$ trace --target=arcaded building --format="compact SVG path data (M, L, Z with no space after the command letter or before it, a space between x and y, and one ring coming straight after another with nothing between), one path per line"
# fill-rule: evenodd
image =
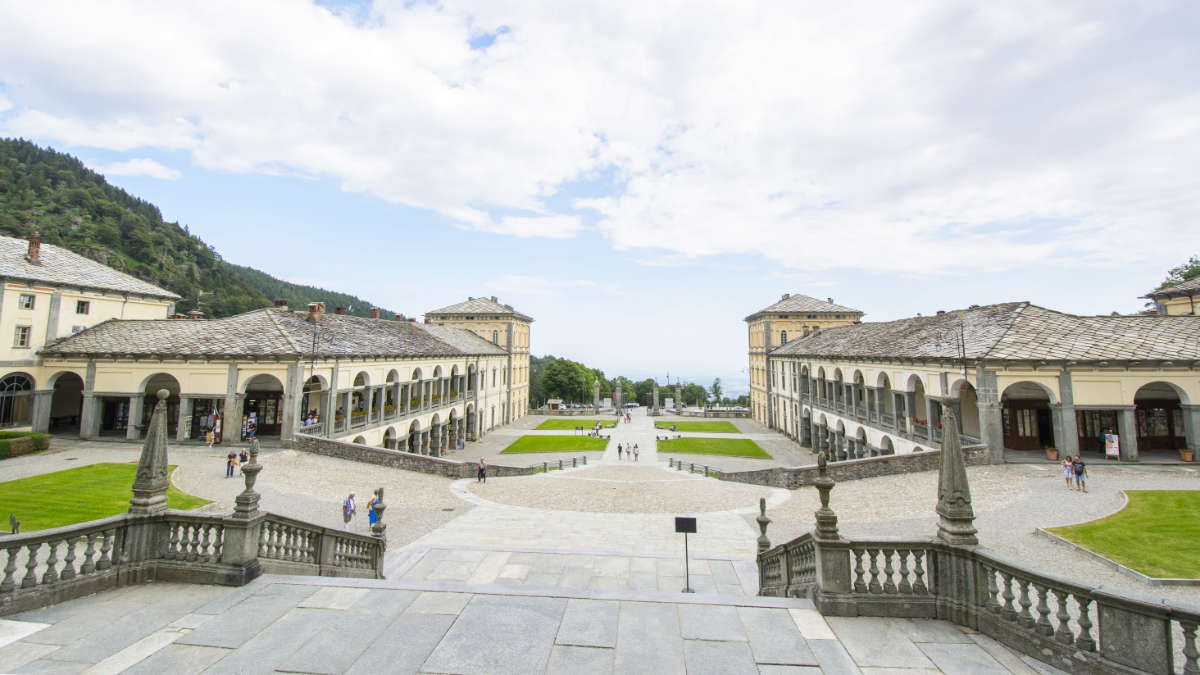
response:
M1120 458L1131 461L1149 453L1175 457L1178 449L1200 447L1200 317L1172 315L1076 316L1021 302L1012 302L884 322L869 322L825 330L791 340L767 353L772 426L807 446L848 458L911 452L940 446L944 407L955 406L964 443L985 443L992 461L1002 461L1006 453L1040 453L1051 447L1067 455L1103 456L1105 433L1118 435Z

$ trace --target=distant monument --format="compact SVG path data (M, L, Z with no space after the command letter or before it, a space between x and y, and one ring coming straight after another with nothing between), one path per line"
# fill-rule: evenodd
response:
M615 408L619 410L623 407L623 398L622 383L620 379L617 379L615 392L613 400Z
M680 383L678 379L675 388L675 408L677 412L683 410L682 388Z
M598 412L600 408L600 387L599 383L597 379L593 379L593 408L594 412Z
M656 380L655 382L654 380L652 392L652 406L650 412L651 415L660 415L660 400L659 387Z

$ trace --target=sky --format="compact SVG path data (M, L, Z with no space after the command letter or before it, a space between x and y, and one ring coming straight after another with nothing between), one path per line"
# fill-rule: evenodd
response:
M615 375L723 382L727 393L747 390L747 316L791 292L832 299L878 321L1015 299L1073 313L1135 312L1169 270L1200 250L1200 4L1188 0L977 2L541 2L303 2L292 0L85 3L0 1L0 136L19 136L72 154L209 242L226 259L292 281L348 292L410 316L476 296L496 296L534 318L532 351L572 358Z

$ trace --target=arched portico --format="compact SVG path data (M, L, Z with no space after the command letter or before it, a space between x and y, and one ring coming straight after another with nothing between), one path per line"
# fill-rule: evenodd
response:
M166 403L168 436L173 438L177 435L181 388L177 379L169 373L156 373L144 379L140 388L142 395L133 399L129 416L130 423L127 430L127 438L134 440L143 438L157 401L157 392L161 389L166 389L169 393Z
M1004 447L1013 450L1041 450L1055 445L1055 430L1051 408L1053 394L1041 384L1029 381L1020 381L1007 386L1002 393L1001 400L1002 423Z
M246 381L242 410L242 419L234 422L240 424L243 438L248 438L253 430L253 435L259 437L280 437L282 429L284 408L284 388L282 382L272 374L258 374Z
M1134 408L1137 445L1139 452L1162 450L1173 451L1188 447L1187 421L1183 406L1187 401L1185 392L1174 384L1162 381L1156 381L1144 385L1137 390L1134 397Z
M397 437L395 428L389 426L385 431L382 438L382 447L388 449L396 450L397 441Z
M50 399L50 406L45 424L45 430L56 433L79 431L82 414L84 382L80 375L72 371L64 371L55 374L49 380L52 391Z

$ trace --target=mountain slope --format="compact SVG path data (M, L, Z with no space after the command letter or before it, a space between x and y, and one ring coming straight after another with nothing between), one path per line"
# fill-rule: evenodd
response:
M356 296L282 281L255 269L226 263L213 248L176 223L164 222L158 207L107 183L104 177L83 165L77 158L18 139L0 139L0 234L25 238L38 231L45 242L59 245L179 294L184 299L177 303L177 311L184 312L197 308L213 317L222 317L269 305L274 298L288 299L290 306L300 308L314 301L325 302L330 310L338 305L350 308L350 313L366 317L371 303Z

